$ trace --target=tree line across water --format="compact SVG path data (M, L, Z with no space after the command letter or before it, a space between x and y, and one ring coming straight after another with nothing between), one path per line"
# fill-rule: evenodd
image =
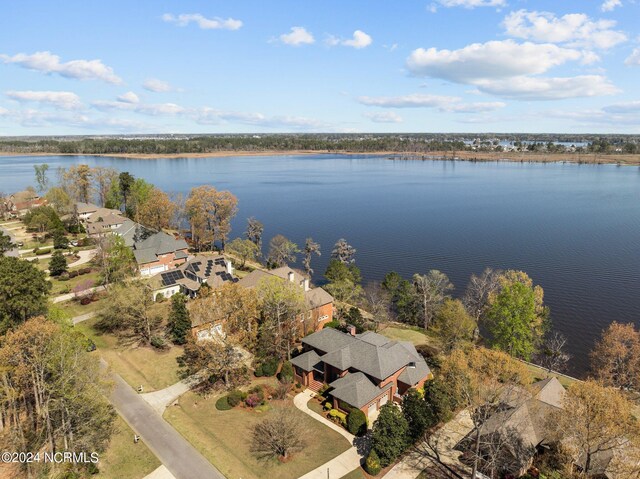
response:
M13 139L0 141L0 151L25 153L78 154L153 154L158 155L181 154L200 154L224 151L311 151L372 153L377 152L392 152L415 153L470 151L475 150L487 151L493 149L500 151L499 140L512 141L519 151L544 151L556 153L579 151L605 154L619 152L632 154L640 152L640 145L637 137L621 135L608 135L577 137L562 135L511 135L505 134L489 135L485 134L469 135L439 134L272 134L268 135L194 135L180 138L166 137L138 139L130 138L35 139L31 140ZM565 148L573 143L577 144L577 148ZM582 143L588 143L583 148Z

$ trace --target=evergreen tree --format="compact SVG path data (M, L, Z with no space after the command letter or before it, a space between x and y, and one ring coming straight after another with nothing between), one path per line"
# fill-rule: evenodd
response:
M404 396L402 407L403 414L408 424L408 438L412 443L421 438L426 429L434 425L434 421L427 404L420 393L414 389L410 389Z
M60 250L56 250L52 255L49 266L50 275L54 277L59 276L68 270L67 261L63 254Z
M371 439L372 450L376 452L379 458L382 467L386 467L398 458L405 450L408 444L407 439L409 431L409 425L402 412L398 406L393 403L388 403L381 407L379 416L374 424Z
M186 296L180 293L173 295L171 302L171 310L169 316L168 325L172 341L176 344L185 344L187 337L192 326L188 311L186 305Z

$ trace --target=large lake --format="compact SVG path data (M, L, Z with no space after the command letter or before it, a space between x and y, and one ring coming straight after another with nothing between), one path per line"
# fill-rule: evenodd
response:
M207 184L232 191L239 199L239 214L234 222L232 237L243 233L247 216L254 216L265 224L265 243L279 232L301 245L309 235L322 244L323 256L313 260L317 281L325 269L333 243L342 236L357 248L357 262L366 280L381 280L385 273L394 269L408 278L414 273L437 269L445 272L456 286L456 295L463 291L470 275L488 267L525 270L545 290L545 301L550 308L554 327L567 335L575 374L584 373L588 367L588 354L596 337L612 321L640 323L640 168L605 165L489 163L390 160L385 158L320 155L141 160L100 157L0 157L0 191L11 192L33 183L33 165L47 162L54 179L56 167L80 163L113 167L140 176L167 191L186 192L194 185Z

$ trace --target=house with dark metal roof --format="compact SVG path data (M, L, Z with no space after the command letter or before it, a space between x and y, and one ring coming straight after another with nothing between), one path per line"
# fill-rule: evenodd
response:
M192 298L196 297L199 290L205 284L213 288L219 287L226 283L236 283L239 279L235 276L231 261L220 255L212 257L204 256L197 256L188 260L176 268L154 275L149 283L152 290L154 299L159 295L168 299L179 291Z
M302 273L287 266L266 271L256 269L241 279L239 280L239 284L247 288L252 288L257 286L264 278L277 277L283 280L299 286L303 290L306 309L301 318L301 332L304 334L315 331L321 330L325 324L332 321L333 317L333 298L327 291L320 287L312 287L309 278Z
M324 384L330 386L329 395L335 408L347 411L354 407L360 409L371 419L375 419L381 406L390 401L402 402L402 397L409 389L422 387L425 381L433 378L432 373L424 359L410 342L394 341L370 331L357 335L353 327L348 334L332 328L325 328L302 339L303 353L291 359L297 382L316 390Z

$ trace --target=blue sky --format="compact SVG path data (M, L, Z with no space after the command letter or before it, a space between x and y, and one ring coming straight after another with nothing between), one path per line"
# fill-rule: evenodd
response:
M640 0L556 1L496 0L432 0L420 1L342 0L315 2L289 1L124 1L92 2L73 0L62 2L21 0L0 5L0 135L108 134L133 133L352 132L485 132L640 133Z

